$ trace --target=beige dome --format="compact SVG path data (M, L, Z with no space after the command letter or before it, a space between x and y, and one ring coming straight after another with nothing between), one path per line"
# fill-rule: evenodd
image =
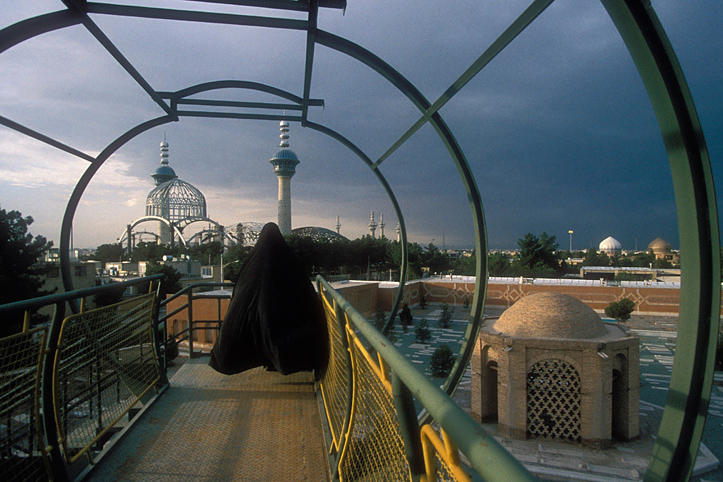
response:
M672 248L670 244L662 238L659 237L654 240L648 245L648 250L657 253L664 253L671 252Z
M599 315L592 309L574 297L564 294L548 292L541 292L523 297L504 312L492 327L495 331L509 335L522 337L556 339L588 339L600 337L606 335L607 330Z

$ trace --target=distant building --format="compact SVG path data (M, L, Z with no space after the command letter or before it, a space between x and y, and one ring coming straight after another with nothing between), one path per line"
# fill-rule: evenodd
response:
M206 202L204 195L192 185L178 178L174 170L169 166L168 153L168 144L165 139L160 143L161 155L161 166L157 168L151 176L154 180L156 187L148 193L146 204L145 216L156 216L164 219L168 222L158 221L158 243L171 244L174 232L168 223L179 225L181 229L186 225L193 222L207 219Z
M622 252L622 246L620 242L611 236L609 236L599 244L598 252L605 252L608 256L619 256Z
M286 236L290 234L292 229L291 216L291 198L290 181L294 174L296 167L300 162L295 152L290 149L288 139L289 123L281 120L280 125L281 135L280 149L269 161L273 166L278 179L278 226L282 235Z
M497 421L501 435L515 439L541 438L568 441L602 448L611 445L613 439L630 440L639 436L639 340L616 325L604 323L595 311L574 297L556 292L538 292L522 298L505 311L493 325L482 327L472 361L472 413L481 422Z
M679 260L679 255L673 252L671 245L666 241L659 237L654 240L648 245L648 253L654 255L656 259L661 259L669 262L674 264L678 264Z

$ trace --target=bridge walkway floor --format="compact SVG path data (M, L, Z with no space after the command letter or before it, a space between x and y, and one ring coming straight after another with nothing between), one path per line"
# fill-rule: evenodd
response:
M259 368L230 376L219 374L208 366L208 358L194 358L187 361L170 380L170 387L136 422L89 474L88 480L95 481L256 481L262 482L288 480L315 482L329 480L329 469L316 394L311 373L305 372L285 376Z

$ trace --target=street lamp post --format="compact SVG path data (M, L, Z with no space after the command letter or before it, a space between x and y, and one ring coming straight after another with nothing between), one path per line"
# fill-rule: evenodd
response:
M572 242L573 230L569 230L568 232L570 237L570 254L572 257Z

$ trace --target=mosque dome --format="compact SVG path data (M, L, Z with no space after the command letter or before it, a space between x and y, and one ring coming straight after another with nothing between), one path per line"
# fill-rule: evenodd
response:
M672 250L672 246L666 241L659 237L654 240L648 245L648 251L652 251L654 253L670 253Z
M579 300L571 296L563 294L550 292L541 292L526 296L507 309L493 325L493 330L508 335L530 338L559 339L592 339L606 335L607 330L599 315L592 309Z
M177 177L157 186L148 194L146 204L146 216L160 216L172 222L176 222L187 219L206 218L206 201L204 196L197 188Z
M621 251L622 247L621 242L610 236L605 239L599 244L599 251L612 252L618 251L617 252Z
M308 237L316 241L330 241L347 239L346 237L338 233L323 227L303 227L299 228L292 229L292 234L304 237Z

